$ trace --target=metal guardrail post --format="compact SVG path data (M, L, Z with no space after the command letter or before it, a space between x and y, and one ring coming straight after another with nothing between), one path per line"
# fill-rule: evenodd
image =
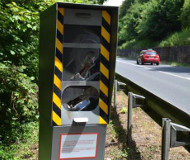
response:
M123 90L125 88L126 84L118 81L116 80L114 80L114 107L117 107L117 91Z
M170 148L175 147L181 146L190 145L190 129L184 126L176 124L171 122L171 120L167 118L163 118L162 121L162 151L161 160L169 160L169 156ZM179 132L184 133L188 134L187 135L187 137L183 136L181 138Z
M137 104L136 100L139 99L143 99L144 101L145 97L135 94L134 94L131 92L129 92L128 95L128 115L127 130L128 131L127 138L127 144L129 145L131 143L132 139L132 108L144 106L144 104Z
M114 80L114 106L116 109L117 105L117 90L118 86L117 88L118 82L117 80Z
M130 92L128 94L128 115L127 130L128 131L127 138L127 144L129 145L131 143L132 139L132 114L133 100L133 94L134 93Z
M170 126L171 120L167 119L168 118L163 118L162 121L162 151L161 160L169 160L170 143L170 136L171 128Z

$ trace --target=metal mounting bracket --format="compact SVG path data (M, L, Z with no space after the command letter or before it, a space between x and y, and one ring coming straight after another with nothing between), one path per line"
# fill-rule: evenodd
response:
M190 129L184 126L178 124L172 123L170 119L166 118L163 118L162 121L162 153L161 160L169 160L169 156L170 148L175 147L181 146L190 145ZM185 135L187 136L184 136Z
M170 147L176 147L181 146L190 145L190 129L184 126L173 123L169 123L171 124L171 140ZM186 134L186 136L180 137L180 134L182 133Z

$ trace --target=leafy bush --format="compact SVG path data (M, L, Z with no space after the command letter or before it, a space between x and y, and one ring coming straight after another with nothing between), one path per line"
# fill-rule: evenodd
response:
M161 41L159 45L160 47L173 46L177 46L190 45L190 28L185 28L187 29L183 29L181 32L177 32L173 34L172 34L164 40Z
M126 42L122 44L123 45L118 48L120 49L131 48L131 49L146 48L150 48L154 46L157 46L158 42L155 42L148 39L140 40L136 40L134 39L130 41L126 41Z
M3 63L5 64L0 63L0 86L1 84L0 93L1 100L0 107L0 115L1 113L0 120L1 129L0 132L0 141L2 141L2 143L7 143L7 144L15 142L22 132L22 130L20 130L19 126L27 122L34 121L38 119L38 114L37 107L38 109L37 96L37 87L36 83L32 82L34 79L34 77L29 77L25 74L23 72L25 68L24 66L20 67L17 67L8 63Z
M38 122L31 122L29 123L28 123L20 125L20 127L23 131L22 138L16 140L18 141L15 143L10 144L10 146L3 144L0 145L0 159L3 160L15 160L32 159L37 159L37 154L34 153L37 152L38 142Z

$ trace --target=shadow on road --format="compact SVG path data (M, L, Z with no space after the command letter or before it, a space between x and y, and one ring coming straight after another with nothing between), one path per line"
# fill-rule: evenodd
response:
M164 72L177 73L186 73L190 74L190 68L177 67L165 66L161 66L157 67L151 68L151 71L160 71Z

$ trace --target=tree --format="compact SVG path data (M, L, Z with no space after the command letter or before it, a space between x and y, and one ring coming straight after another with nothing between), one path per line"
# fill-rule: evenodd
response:
M129 9L134 2L134 0L124 0L120 8L120 12L119 17L121 19L127 14Z
M185 0L182 10L180 17L180 18L182 25L183 28L187 28L190 27L190 0Z
M169 35L170 34L181 29L181 24L179 19L181 7L182 7L184 0L153 0L147 3L147 7L143 10L142 15L142 20L141 18L139 24L136 28L137 33L139 34L138 38L141 39L147 38L148 37L149 39L157 41L162 39Z
M119 39L118 44L120 45L126 41L129 41L134 39L138 37L138 32L137 34L136 27L138 26L141 19L141 14L144 9L144 5L143 5L139 3L133 3L125 16L119 20L119 35L118 33Z

